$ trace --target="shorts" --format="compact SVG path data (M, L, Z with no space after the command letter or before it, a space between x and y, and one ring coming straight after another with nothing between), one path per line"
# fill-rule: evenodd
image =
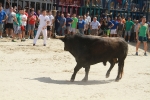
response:
M13 29L13 23L7 23L5 26L6 30L8 27L9 29Z
M92 29L91 31L91 35L98 35L98 29Z
M21 31L25 31L26 30L26 26L21 26Z
M128 36L126 35L131 36L131 31L125 31L125 36Z
M35 25L28 24L28 30L31 31L29 30L34 31Z
M49 31L53 31L52 30L51 26L47 26L47 30Z
M3 24L0 24L0 32L3 32Z
M75 28L71 28L71 32L76 33L77 31L77 29Z
M21 27L17 25L13 25L15 35L16 34L22 33L21 32Z
M67 29L70 33L71 31L71 26L67 26Z
M147 37L139 36L138 40L141 42L147 42Z
M116 29L111 29L110 34L117 34Z
M108 30L105 30L107 36L111 35L110 34L110 29L106 29Z
M118 34L119 37L122 37L123 33L123 31L122 30L118 30L117 34Z

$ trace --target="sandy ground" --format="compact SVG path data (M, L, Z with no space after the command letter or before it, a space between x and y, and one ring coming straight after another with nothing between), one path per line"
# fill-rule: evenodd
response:
M38 41L37 46L33 47L32 44L32 40L27 40L26 42L22 42L18 41L15 43L10 42L10 39L0 39L0 100L150 100L150 52L148 52L148 56L143 56L144 51L141 48L139 51L140 56L134 56L135 52L135 43L129 43L129 51L128 56L125 62L124 73L123 78L118 82L113 81L117 75L117 66L116 64L108 79L105 78L106 71L107 71L110 65L104 66L100 63L92 66L89 75L89 82L83 82L81 81L84 76L84 69L82 68L78 73L76 77L75 82L69 82L71 76L73 72L74 67L76 64L74 57L70 53L62 50L64 46L61 41L56 39L52 39L47 41L47 46L45 47L42 46L43 41L42 39ZM149 45L150 48L150 42Z

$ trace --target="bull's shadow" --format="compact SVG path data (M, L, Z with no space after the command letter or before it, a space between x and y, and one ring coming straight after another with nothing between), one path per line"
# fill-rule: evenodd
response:
M57 84L69 85L73 84L71 85L92 85L101 84L105 84L110 83L116 81L114 79L108 80L88 80L87 82L79 81L70 82L69 80L54 80L49 77L38 77L40 78L35 78L31 80L37 80L44 83L48 83Z

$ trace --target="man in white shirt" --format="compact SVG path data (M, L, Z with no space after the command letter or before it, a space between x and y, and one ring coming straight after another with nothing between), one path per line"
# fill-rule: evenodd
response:
M98 35L98 31L101 25L100 24L97 20L97 17L94 17L92 22L90 23L91 35L96 35L97 36Z
M52 35L52 32L54 20L54 16L53 16L51 11L49 11L48 14L49 19L49 23L47 27L47 31L48 35L47 34L48 38L49 40Z
M89 35L89 31L91 20L91 16L90 18L89 13L87 13L87 17L86 18L88 27L87 25L87 28L88 32L87 32Z
M49 18L46 14L46 10L43 10L41 15L38 17L39 21L39 24L36 36L34 39L33 44L34 47L35 45L37 40L42 30L42 32L44 37L44 41L43 46L46 46L47 32L47 26L49 23Z
M25 33L27 22L27 16L25 14L25 10L24 8L22 15L21 14L22 23L21 27L22 35L22 39L25 40Z

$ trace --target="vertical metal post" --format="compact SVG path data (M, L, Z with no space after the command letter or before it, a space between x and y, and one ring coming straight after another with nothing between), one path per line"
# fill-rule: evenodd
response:
M19 4L18 0L17 1L17 11L18 9L18 2Z
M11 8L12 6L12 0L11 1Z
M35 8L34 8L37 12L36 5L37 1L36 3L35 1Z

